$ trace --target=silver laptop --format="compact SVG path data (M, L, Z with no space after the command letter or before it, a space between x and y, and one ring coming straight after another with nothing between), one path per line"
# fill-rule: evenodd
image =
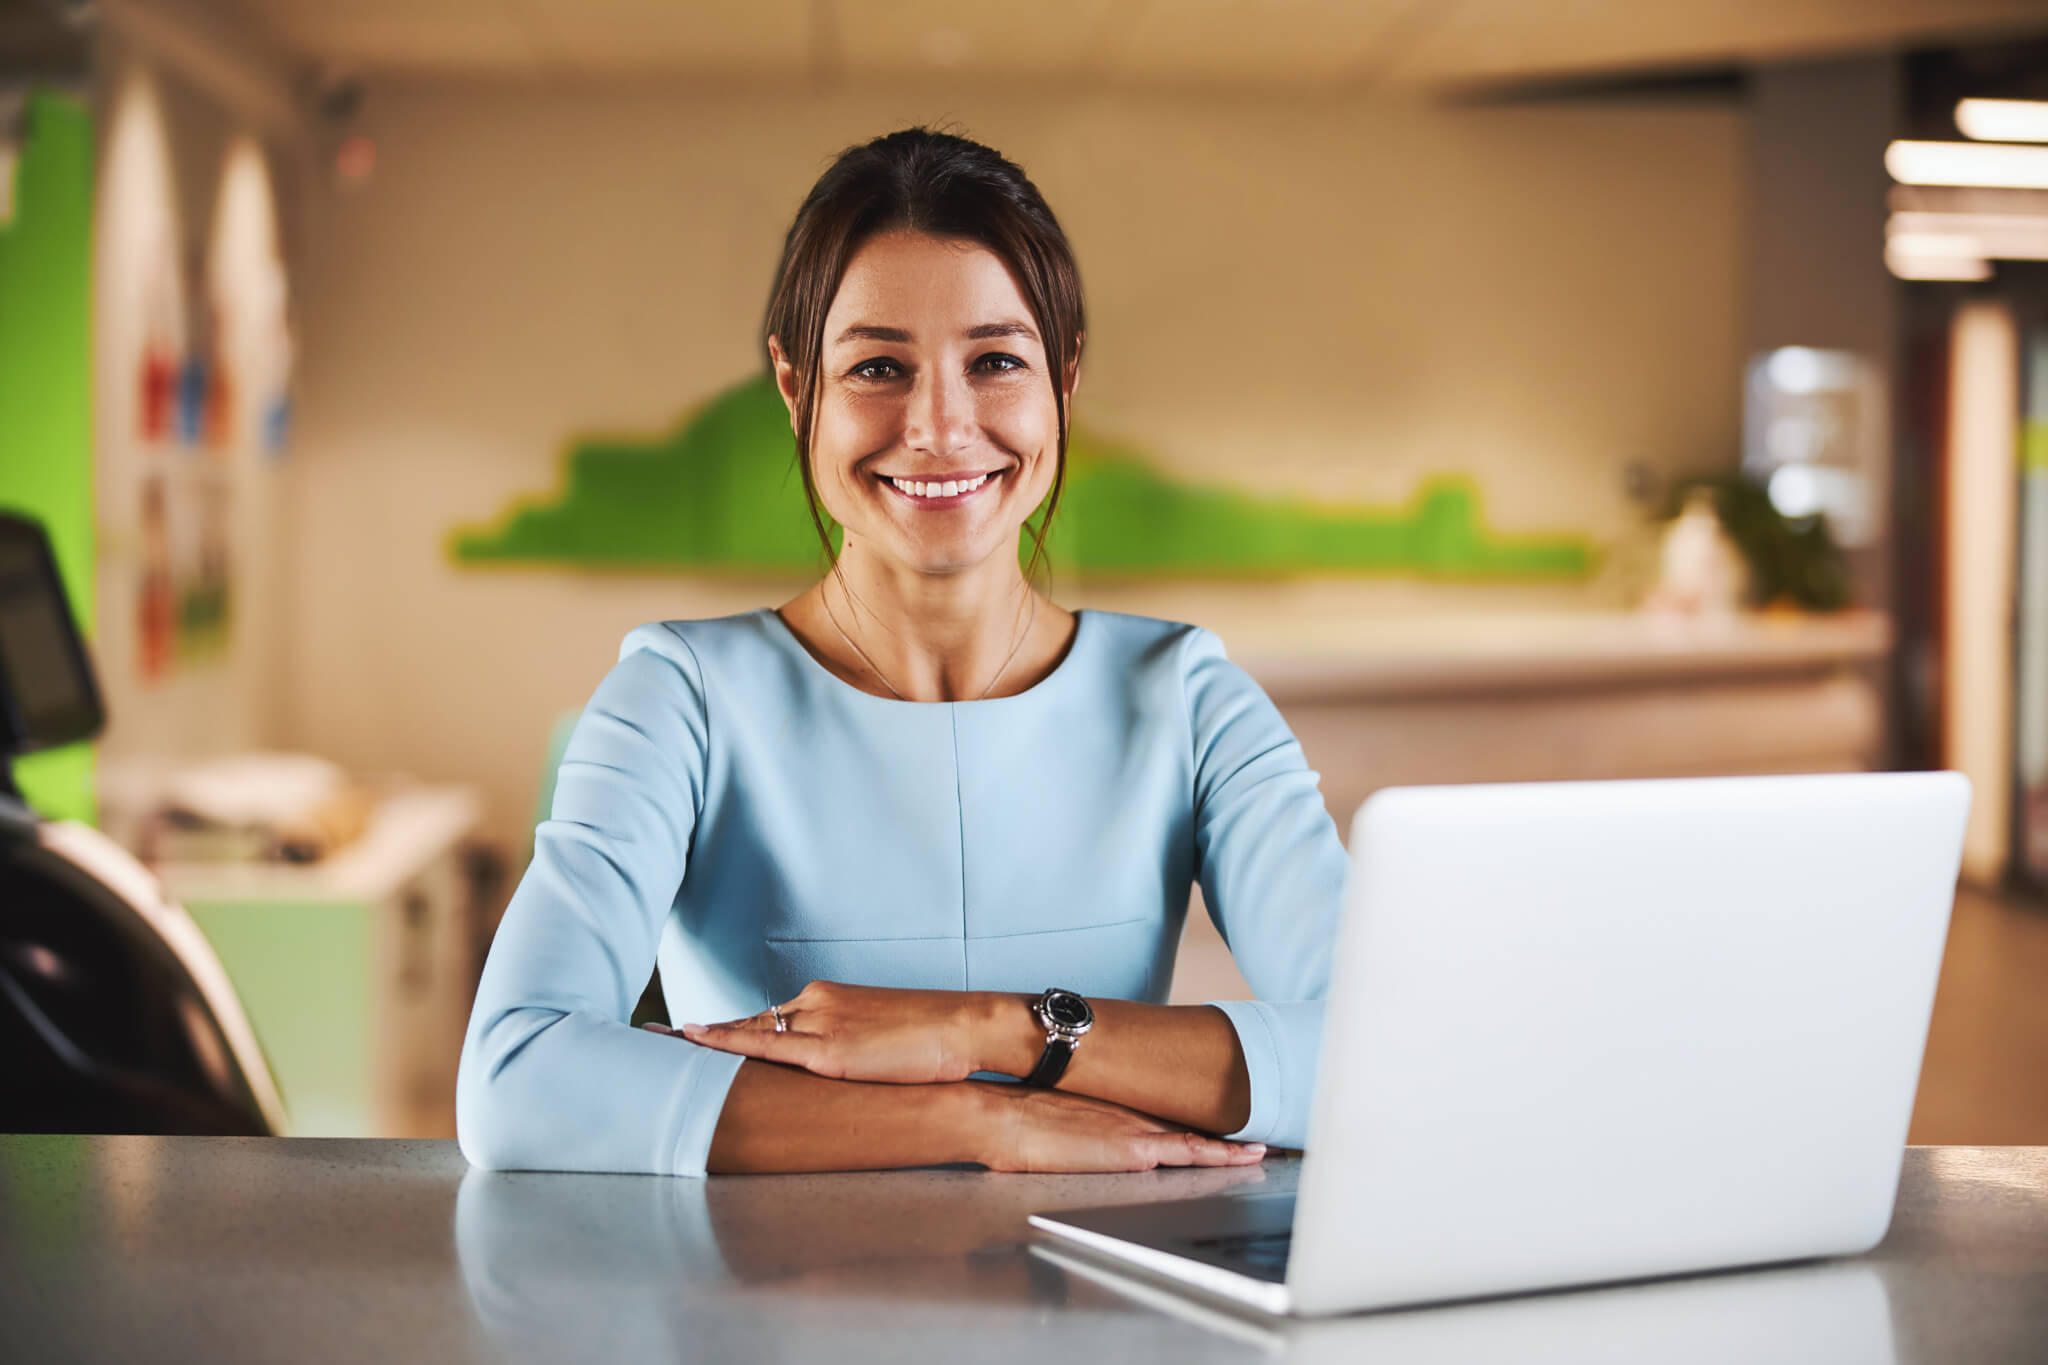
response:
M1309 1316L1867 1251L1882 1239L1890 1220L1958 872L1970 787L1960 773L1938 772L1388 788L1356 812L1309 1142L1292 1190L1032 1215L1031 1224L1066 1247L1234 1306Z

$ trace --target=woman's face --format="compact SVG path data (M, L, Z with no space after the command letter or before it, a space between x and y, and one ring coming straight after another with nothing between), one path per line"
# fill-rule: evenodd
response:
M1052 487L1058 456L1058 420L1043 344L1018 286L999 256L972 242L898 230L868 240L852 258L825 320L812 465L819 498L859 553L880 555L921 573L946 574L973 568L1001 552L1015 559L1020 527ZM785 402L794 403L794 372L778 342L770 345ZM964 484L950 495L927 484ZM1065 390L1071 395L1075 370L1070 365Z

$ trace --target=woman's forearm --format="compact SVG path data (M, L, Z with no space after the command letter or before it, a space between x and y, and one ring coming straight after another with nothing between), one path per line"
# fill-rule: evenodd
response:
M754 1173L895 1168L972 1160L998 1171L1137 1171L1162 1166L1255 1165L1266 1149L1261 1145L1220 1141L1115 1103L1080 1093L975 1081L923 1083L850 1082L751 1057L737 1070L718 1118L706 1163L709 1173Z
M750 1173L882 1169L983 1160L985 1147L977 1120L978 1099L973 1088L954 1085L899 1085L831 1079L780 1064L750 1058L741 1065L726 1096L708 1152L707 1170L712 1173Z
M1205 1132L1224 1134L1240 1131L1251 1115L1250 1074L1234 1027L1227 1014L1209 1005L1165 1006L1091 996L1096 1022L1078 1045L1056 1088L1103 1099ZM975 992L973 1029L980 1069L1022 1077L1034 1069L1047 1042L1028 996Z
M968 1098L891 1097L889 1088L945 1087L983 1071L1023 1077L1035 1069L1046 1042L1028 996L1009 993L892 988L813 980L791 1000L747 1018L709 1025L685 1023L679 1031L687 1041L790 1068L794 1076L780 1090L762 1090L760 1113L785 1128L835 1128L840 1104L859 1125L851 1155L870 1166L914 1164L919 1161L985 1160L990 1100L1017 1097L1013 1085L966 1087ZM1214 1006L1159 1006L1097 996L1091 1000L1096 1019L1057 1085L1058 1094L1106 1103L1121 1114L1141 1114L1181 1129L1222 1135L1242 1131L1253 1116L1250 1072L1231 1017ZM773 1163L711 1167L715 1169L824 1169L841 1146L807 1133L755 1130L755 1066L738 1073L748 1086L728 1103L732 1160ZM726 1139L729 1125L721 1118L718 1135ZM943 1107L931 1113L916 1107L925 1103Z

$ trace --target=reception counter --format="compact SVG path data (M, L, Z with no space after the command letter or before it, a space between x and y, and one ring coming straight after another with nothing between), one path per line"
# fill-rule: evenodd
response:
M1527 612L1487 617L1456 615L1234 626L1226 639L1232 657L1260 682L1303 745L1341 834L1348 838L1350 815L1372 790L1396 784L1673 777L1862 770L1883 766L1884 706L1880 679L1894 639L1888 616L1853 609L1825 615L1750 613L1719 619L1677 619L1636 612Z
M869 1174L708 1179L475 1172L447 1141L0 1136L0 1360L207 1362L812 1360L865 1361L1469 1361L1837 1362L1871 1365L2037 1361L2048 1336L2048 1148L1910 1148L1890 1236L1868 1257L1290 1325L1185 1309L1179 1300L1035 1250L1023 1218L1032 1210L1201 1195L1248 1183L1285 1190L1299 1169L1289 1158L1259 1168L1108 1176L1007 1176L956 1168Z
M1227 639L1230 650L1276 699L1351 697L1383 699L1561 688L1705 682L1735 678L1795 676L1883 658L1893 642L1889 616L1873 610L1853 609L1824 614L1748 612L1716 617L1685 617L1626 611L1568 611L1395 616L1342 623L1239 624Z

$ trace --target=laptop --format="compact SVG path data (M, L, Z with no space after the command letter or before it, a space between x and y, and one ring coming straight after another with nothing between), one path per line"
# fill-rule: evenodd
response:
M1290 1189L1031 1215L1030 1224L1065 1249L1230 1307L1280 1315L1325 1315L1862 1252L1881 1241L1890 1221L1958 873L1971 788L1960 773L1929 772L1384 788L1355 814L1308 1144Z

